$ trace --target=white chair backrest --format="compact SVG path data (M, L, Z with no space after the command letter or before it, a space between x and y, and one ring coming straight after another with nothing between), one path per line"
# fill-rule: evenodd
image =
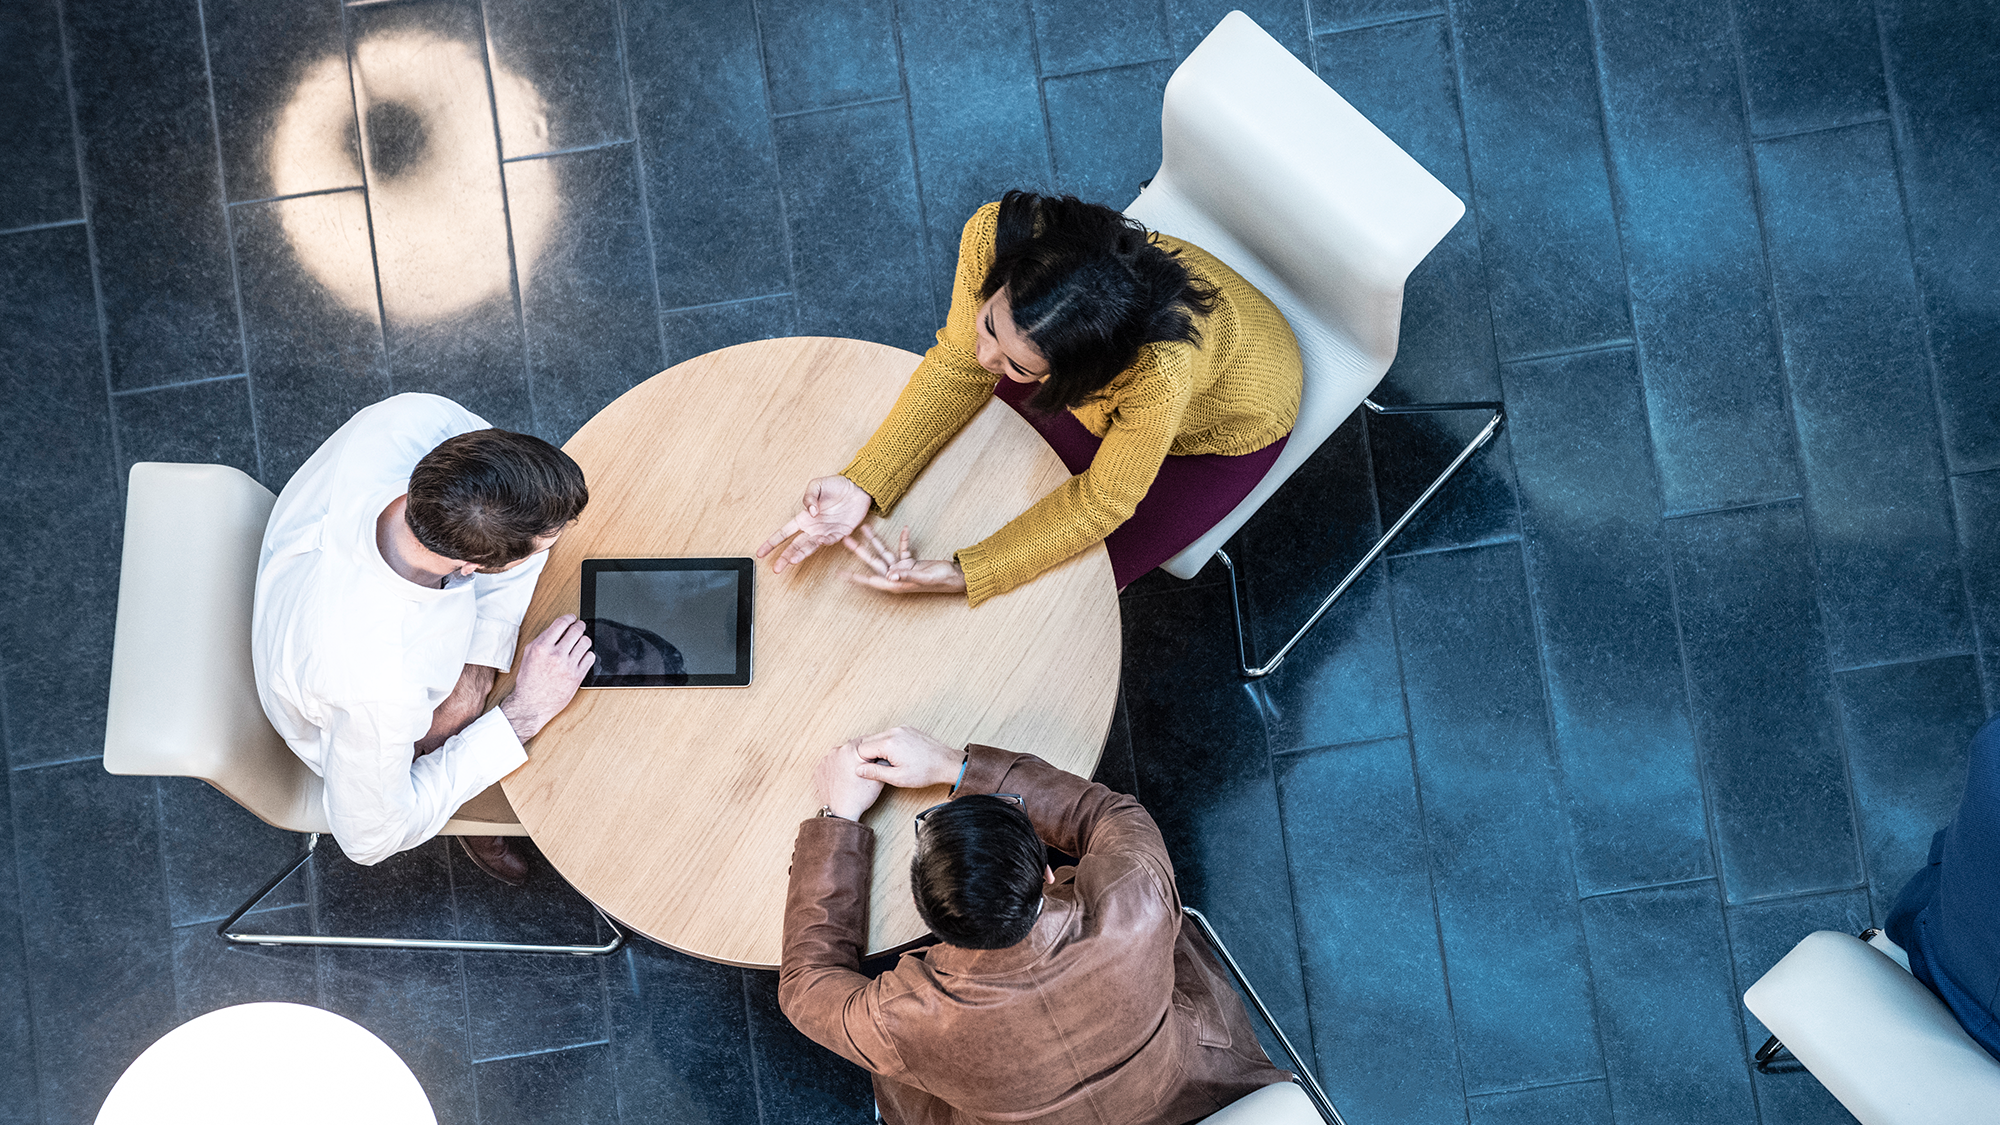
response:
M241 471L221 465L138 463L130 475L104 755L105 769L116 774L196 777L212 784L264 821L292 831L327 831L318 778L294 755L266 719L257 696L251 660L251 618L261 539L276 497Z
M1294 1082L1280 1082L1262 1087L1202 1120L1202 1125L1324 1125L1324 1120L1304 1090Z
M1396 354L1404 284L1409 274L1464 214L1464 203L1243 13L1230 12L1177 69L1166 88L1162 118L1163 161L1157 175L1125 212L1151 228L1193 242L1221 259L1272 299L1294 329L1305 361L1306 380L1300 415L1286 448L1263 482L1230 516L1164 567L1181 578L1192 577L1215 551L1352 412L1380 381Z
M1862 1125L1933 1125L2000 1121L2000 1063L1967 1035L1947 1007L1885 952L1846 934L1821 930L1811 934L1745 992L1744 1003Z

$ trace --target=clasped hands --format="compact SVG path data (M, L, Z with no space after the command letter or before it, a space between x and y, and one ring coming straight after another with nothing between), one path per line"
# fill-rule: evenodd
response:
M957 783L965 754L912 727L902 726L848 741L829 751L815 767L814 788L820 804L842 818L857 820L875 803L885 785L912 789Z
M963 571L954 560L926 560L913 558L908 527L902 530L897 548L893 552L865 522L872 500L868 493L844 476L820 477L808 483L799 513L754 552L759 559L791 541L772 566L775 573L801 562L821 547L838 541L866 564L870 572L851 575L853 582L893 593L963 593L966 589Z

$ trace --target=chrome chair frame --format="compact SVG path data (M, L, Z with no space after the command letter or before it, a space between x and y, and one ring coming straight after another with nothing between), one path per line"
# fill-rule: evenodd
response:
M1298 1083L1328 1125L1346 1125L1341 1117L1251 984L1210 923L1200 911L1192 907L1183 906L1182 911L1185 917L1193 921L1202 938L1228 970L1234 980L1273 1035L1290 1062Z
M217 927L217 934L230 943L248 945L524 953L563 954L582 956L604 956L618 951L626 943L627 933L599 908L592 904L597 914L611 929L612 939L603 945L559 945L447 939L384 938L308 935L257 934L238 931L238 923L266 897L312 859L320 838L320 833L309 833L304 853L285 868Z
M1489 443L1505 423L1502 402L1460 402L1383 406L1366 397L1363 401L1369 412L1383 416L1471 410L1491 411L1491 419L1352 568L1342 578L1307 620L1267 663L1252 665L1250 651L1252 641L1243 614L1238 567L1224 549L1214 553L1228 571L1233 611L1236 622L1240 672L1246 677L1254 680L1270 674L1340 598L1382 554L1419 511L1476 452Z

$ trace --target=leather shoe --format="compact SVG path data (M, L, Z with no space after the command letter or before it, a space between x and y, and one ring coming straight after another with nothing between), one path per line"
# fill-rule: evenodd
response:
M509 836L458 836L457 840L466 854L478 868L499 881L515 887L525 886L529 869L524 850L513 845Z

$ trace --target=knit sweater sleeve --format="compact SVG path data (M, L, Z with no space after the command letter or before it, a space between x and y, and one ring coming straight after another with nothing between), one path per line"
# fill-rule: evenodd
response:
M990 401L997 378L977 362L976 318L983 301L978 293L993 262L999 204L993 203L980 208L964 225L949 314L936 338L882 424L841 474L869 493L879 514L888 515L925 466Z
M1098 542L1129 518L1152 485L1181 425L1192 391L1191 349L1185 344L1155 344L1142 349L1137 362L1108 390L1116 397L1107 432L1088 469L1065 482L986 539L955 553L965 575L968 600L974 606L1016 587Z

